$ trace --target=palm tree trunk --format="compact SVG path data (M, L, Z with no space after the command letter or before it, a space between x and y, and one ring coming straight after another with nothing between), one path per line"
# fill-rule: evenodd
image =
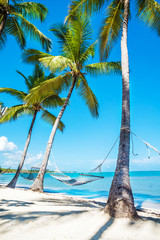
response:
M6 23L7 18L7 14L6 10L2 9L4 8L3 5L0 5L0 9L3 15L2 19L0 23L0 37L2 33ZM0 15L1 15L1 14L0 13Z
M52 146L55 136L59 123L62 117L68 103L74 88L76 81L77 78L76 75L73 75L73 81L69 91L68 95L64 104L55 122L51 132L44 156L41 166L40 170L34 182L31 187L31 189L32 191L43 192L43 185L44 177L46 170L46 169Z
M129 0L124 0L124 15L122 35L121 42L121 53L122 75L122 111L121 130L120 135L119 150L116 169L115 172L110 191L107 203L105 210L112 217L136 219L138 216L135 209L134 205L134 201L130 184L129 171L130 146L130 96L129 89L130 91L129 80L129 62L128 58L127 39L128 20L129 8Z
M15 175L8 185L7 186L7 187L14 188L15 188L16 184L22 168L25 160L28 148L30 143L32 131L35 120L36 119L37 111L35 111L34 115L29 131L27 139L24 150L22 155L20 164L19 165Z

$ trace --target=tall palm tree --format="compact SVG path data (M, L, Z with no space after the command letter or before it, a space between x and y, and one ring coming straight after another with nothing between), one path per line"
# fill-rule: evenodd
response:
M107 212L114 217L123 217L136 218L138 217L134 206L134 201L130 184L129 173L130 144L130 94L129 71L128 50L127 46L128 22L130 14L130 0L113 0L110 2L106 0L73 0L70 9L68 18L78 11L84 11L88 14L99 11L104 4L108 4L107 10L106 17L103 24L100 36L100 46L101 60L107 58L111 50L118 39L121 35L121 55L122 77L122 115L120 135L119 149L116 168L110 191L109 196L105 210ZM160 4L154 0L136 0L135 3L136 3L137 15L139 19L143 21L160 35Z
M53 89L46 94L39 96L39 101L35 102L35 103L28 107L24 101L25 97L28 96L30 90L36 86L37 86L49 79L52 79L54 76L54 74L50 74L49 76L45 76L45 74L42 68L38 65L36 65L34 69L33 74L27 77L25 77L21 72L17 72L25 79L25 83L28 89L28 93L14 89L10 88L0 88L0 92L2 93L6 93L16 97L16 98L22 102L20 105L16 105L9 108L7 110L3 117L0 119L0 123L3 123L8 121L15 120L21 116L24 115L30 115L33 117L32 120L29 130L26 143L23 152L18 168L15 175L11 181L7 186L8 187L14 188L16 185L19 175L24 163L31 138L32 130L36 119L37 113L41 111L42 113L42 119L47 122L53 125L56 119L56 117L48 111L47 112L46 108L61 106L64 102L64 99L61 99L53 90ZM59 125L59 130L63 131L64 125L61 121Z
M43 184L44 174L47 166L48 160L52 146L55 136L57 128L72 94L74 88L76 88L81 96L85 101L93 117L98 117L98 103L96 98L89 86L86 78L86 74L90 74L92 76L96 76L102 74L109 74L113 72L120 72L120 63L111 62L95 63L85 65L88 61L90 57L94 57L95 52L95 48L96 42L90 44L92 30L88 18L84 15L80 16L82 17L78 16L73 18L69 25L63 25L56 28L52 28L51 30L58 39L61 46L62 51L60 56L54 56L32 49L26 50L24 56L24 60L28 62L34 62L38 60L46 67L53 71L57 70L62 71L62 74L53 80L49 80L39 87L36 88L31 91L32 97L31 99L30 96L26 97L27 104L32 104L35 100L39 98L39 94L47 92L51 87L57 88L57 93L61 90L69 87L69 91L65 102L55 122L52 130L50 136L46 149L39 173L36 179L31 188L34 191L43 191Z
M5 45L6 39L7 34L14 36L19 45L23 48L26 46L26 37L28 36L34 39L39 41L42 45L42 46L46 51L50 50L51 44L51 42L49 38L48 38L31 23L30 20L39 19L37 20L44 21L48 12L47 8L42 4L33 2L23 2L23 0L9 0L1 0L0 3L0 47L3 47Z

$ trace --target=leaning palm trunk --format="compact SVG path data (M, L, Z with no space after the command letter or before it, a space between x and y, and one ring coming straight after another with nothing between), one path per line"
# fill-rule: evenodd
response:
M77 76L73 75L73 81L69 91L68 95L64 104L55 122L51 132L44 156L39 173L31 187L31 190L34 191L43 192L43 185L44 177L46 170L47 165L51 150L55 135L60 121L62 117L68 103L74 88L76 81L76 77Z
M130 104L129 81L129 63L128 59L127 38L128 19L129 7L129 0L124 0L124 15L122 35L121 42L121 52L122 74L122 113L121 128L120 137L119 150L116 169L114 177L112 183L107 204L105 208L106 212L113 217L119 217L136 218L138 217L134 206L134 201L130 184L129 172L130 144Z
M30 142L32 131L35 120L36 119L37 111L35 111L34 115L29 131L27 139L24 150L22 155L20 164L19 165L15 175L8 185L7 186L7 187L14 188L15 188L16 184L22 168L26 157L27 152Z

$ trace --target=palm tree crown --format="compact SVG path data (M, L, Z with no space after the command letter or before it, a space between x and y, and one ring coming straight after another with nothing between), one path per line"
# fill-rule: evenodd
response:
M114 45L122 34L122 30L124 11L124 1L126 0L114 0L110 1L106 0L72 0L72 2L70 6L69 14L66 19L66 20L70 18L76 11L85 11L86 13L90 15L94 12L98 12L105 5L107 5L106 12L106 16L104 20L103 24L101 28L100 41L100 47L101 59L104 58L108 57L109 54ZM158 35L160 35L160 5L157 1L153 0L135 0L136 14L139 19L140 20L144 21L147 25L157 32ZM129 17L131 14L129 9L129 11Z
M61 99L58 95L58 94L52 91L51 93L51 91L44 95L39 98L39 101L35 102L33 105L29 106L25 103L24 99L29 95L31 89L32 89L46 81L46 80L51 79L56 76L53 74L51 74L47 76L45 76L44 70L37 64L33 70L33 74L28 76L29 77L25 77L21 72L17 71L24 78L28 91L28 93L14 89L10 88L0 88L0 93L6 93L16 97L21 103L21 104L13 106L7 109L5 115L1 118L0 123L3 123L8 121L15 120L19 117L23 115L34 115L34 112L38 113L40 110L42 113L42 119L48 122L48 123L53 124L56 118L54 115L49 112L48 112L46 108L51 108L59 106L62 106L64 102L64 99ZM59 126L59 130L63 131L64 126L62 122L61 122Z
M58 39L61 46L61 55L55 56L33 49L24 50L23 59L25 62L30 63L40 62L44 67L48 68L52 71L60 71L61 75L45 82L36 88L31 91L30 95L25 98L28 103L29 104L39 99L40 92L44 94L50 89L54 88L58 92L69 87L71 84L73 79L73 75L77 76L76 77L76 88L79 92L79 93L85 101L90 111L93 116L98 116L98 103L94 94L90 88L87 81L86 76L88 73L92 76L97 76L103 74L108 74L120 72L120 62L106 62L87 64L90 58L93 58L95 54L95 47L98 41L96 41L91 44L90 43L92 31L88 20L85 15L72 18L68 25L64 25L54 26L50 29L53 33Z
M48 38L33 25L30 21L31 20L37 19L41 21L41 22L45 20L48 11L46 7L42 4L33 2L23 2L23 0L10 0L10 4L8 0L1 0L0 5L0 47L3 47L5 45L7 34L14 36L21 48L24 48L26 45L26 37L29 36L34 39L39 41L42 45L42 46L46 51L50 50L51 46L51 42L49 38Z

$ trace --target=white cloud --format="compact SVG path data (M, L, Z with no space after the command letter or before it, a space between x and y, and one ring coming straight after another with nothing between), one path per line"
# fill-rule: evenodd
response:
M6 160L3 161L3 165L8 166L6 167L17 168L18 165L21 159L22 153L24 152L20 151L15 151L13 152L7 152L3 153L3 157L4 156ZM39 153L35 155L28 153L24 164L25 164L25 168L29 169L31 166L35 166L40 167L42 159L43 159L43 155L41 151L40 153Z
M39 165L39 164L41 161L43 157L43 155L41 151L40 153L39 153L35 155L29 153L28 155L27 153L27 157L25 162L27 163L25 164L34 164Z
M0 151L4 151L2 152L7 151L12 151L16 149L17 149L17 147L13 142L9 142L7 138L8 137L3 136L1 137L0 138Z

